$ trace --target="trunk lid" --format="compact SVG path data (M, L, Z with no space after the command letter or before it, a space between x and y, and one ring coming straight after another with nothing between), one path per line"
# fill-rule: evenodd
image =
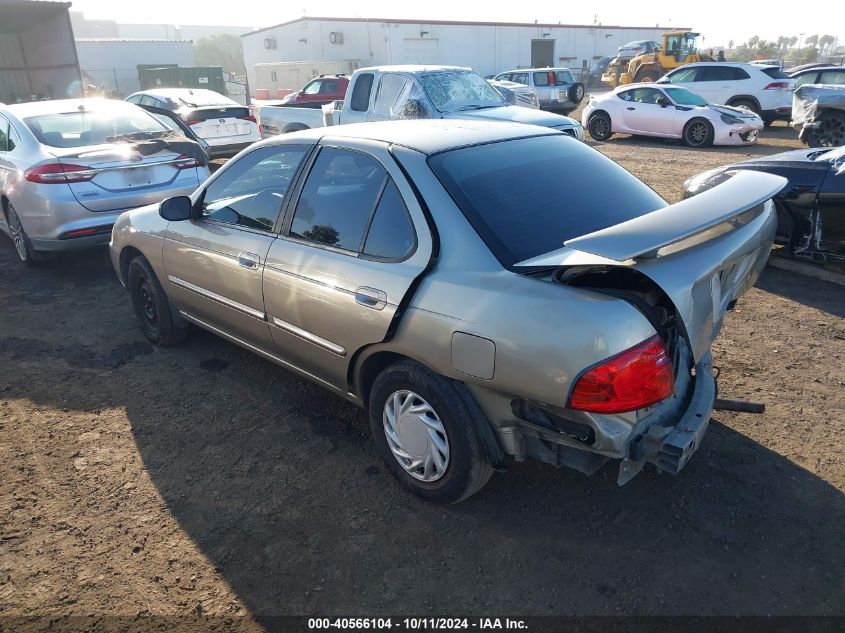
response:
M695 361L703 359L720 330L725 312L740 295L753 285L766 263L775 234L776 216L770 199L788 183L784 178L758 172L740 171L727 181L694 197L604 229L566 241L563 248L517 263L515 269L578 267L584 268L627 267L642 273L660 287L672 302L681 321Z
M184 115L186 121L196 135L204 139L212 139L226 137L246 136L250 134L252 129L250 123L254 122L248 107L242 106L209 106L192 110Z
M67 183L78 202L89 211L104 212L137 207L159 202L167 191L198 185L196 169L179 167L192 159L183 158L175 151L166 148L143 155L137 145L126 143L72 149L54 153L61 164L78 166L94 174L89 180ZM141 148L145 153L151 150Z

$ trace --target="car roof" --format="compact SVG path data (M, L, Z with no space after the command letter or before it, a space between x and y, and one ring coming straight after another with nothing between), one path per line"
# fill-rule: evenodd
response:
M403 146L429 155L461 147L542 135L564 134L554 129L503 121L481 121L446 119L418 119L349 124L337 126L310 129L270 138L265 143L272 144L290 140L294 138L318 142L324 139L365 139Z
M819 72L838 71L845 72L845 66L817 66L819 67L807 68L803 69L792 73L793 76Z
M728 62L730 61L722 62L715 61L711 62L704 61L700 62L696 62L682 65L673 70L678 70L691 67L701 67L724 66L738 67L749 68L757 70L761 70L761 65L757 65L744 62Z
M452 71L456 70L471 71L472 69L468 67L436 65L385 65L381 66L374 66L357 69L356 73L371 72L397 72L414 73L425 72Z
M223 98L227 101L232 101L227 97L217 92L208 89L194 88L163 88L159 89L143 90L134 93L130 96L141 94L157 97L181 97L187 95L212 95Z
M5 109L19 117L37 116L47 114L69 113L82 109L95 110L126 108L138 108L133 104L120 100L100 98L90 98L86 99L73 99L38 101L6 105Z
M570 68L557 66L555 67L547 67L525 68L521 68L503 71L496 74L498 75L506 73L525 72L531 72L554 71L562 71L560 70L570 71Z

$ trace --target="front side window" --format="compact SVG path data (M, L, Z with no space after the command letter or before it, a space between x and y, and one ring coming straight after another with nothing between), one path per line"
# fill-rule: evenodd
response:
M240 158L211 183L203 194L201 218L271 232L277 219L290 184L308 148L300 146L277 146L258 149Z
M702 98L689 90L685 88L675 87L666 88L666 92L676 104L694 106L706 106L707 102Z
M321 88L322 82L320 81L314 81L307 85L303 90L303 94L308 95L315 95L319 93Z
M643 104L657 104L659 100L663 95L658 89L652 88L638 88L633 90L632 101Z
M373 108L373 112L379 115L394 116L398 111L398 107L403 102L406 91L410 88L411 80L406 76L395 74L384 74L381 79L378 94Z
M386 173L382 166L372 157L356 152L325 147L320 153L307 178L295 210L290 231L290 236L358 253L369 220L385 181Z
M528 73L513 73L510 80L516 83L525 85L529 85Z

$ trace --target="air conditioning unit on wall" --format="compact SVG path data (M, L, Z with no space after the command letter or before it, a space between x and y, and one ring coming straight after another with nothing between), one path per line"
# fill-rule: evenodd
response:
M277 42L275 38L265 38L264 41L264 48L269 50L273 49L277 49Z
M343 32L329 32L329 43L339 45L343 44Z

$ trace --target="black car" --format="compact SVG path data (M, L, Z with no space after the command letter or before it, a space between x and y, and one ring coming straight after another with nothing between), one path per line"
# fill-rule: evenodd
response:
M602 57L593 63L589 70L586 82L588 86L597 85L601 85L601 78L613 58L611 57Z
M786 245L795 257L812 260L818 263L834 262L845 263L845 146L835 148L805 149L787 152L724 166L702 173L687 180L683 186L685 199L708 189L731 177L738 170L757 170L785 177L790 182L774 199L778 215L777 242Z

